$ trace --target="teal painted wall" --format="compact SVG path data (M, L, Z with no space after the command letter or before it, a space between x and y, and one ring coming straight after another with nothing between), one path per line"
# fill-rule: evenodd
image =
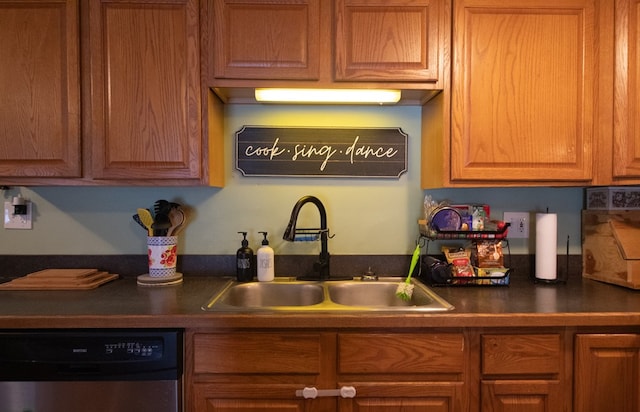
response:
M19 193L34 203L33 230L0 230L0 254L108 254L146 254L145 232L130 218L138 207L152 207L154 201L161 198L185 204L194 211L179 241L179 254L234 254L239 245L238 231L249 231L250 246L259 247L259 231L267 231L275 252L283 254L316 254L320 246L316 243L288 243L281 239L294 203L303 195L315 195L323 201L327 209L329 226L334 237L330 242L330 253L335 254L409 254L413 249L418 232L416 221L421 215L424 196L429 193L434 199L491 204L493 218L502 218L503 211L544 211L547 207L558 214L559 250L564 253L566 235L571 237L571 254L580 254L580 214L583 192L581 188L510 188L421 190L420 185L420 107L228 105L226 109L226 185L223 189L200 187L38 187L34 188L16 187L2 193L6 202ZM400 127L408 134L409 170L398 179L244 177L234 169L234 134L244 125L273 126ZM304 206L300 226L315 227L318 217L313 206ZM531 240L511 240L512 253L534 253Z

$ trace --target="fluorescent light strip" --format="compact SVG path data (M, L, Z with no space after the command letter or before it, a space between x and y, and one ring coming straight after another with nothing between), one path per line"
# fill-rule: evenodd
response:
M277 88L255 88L255 99L260 102L301 103L367 103L371 104L396 103L400 100L401 94L401 90L377 89L299 89Z

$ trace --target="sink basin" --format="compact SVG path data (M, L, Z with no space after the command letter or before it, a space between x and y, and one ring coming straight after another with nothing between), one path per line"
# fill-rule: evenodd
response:
M322 286L318 284L303 283L297 282L290 283L272 282L264 283L247 283L234 285L228 289L226 293L221 296L220 303L232 306L239 307L257 308L266 307L308 306L318 304L324 301L324 290Z
M213 296L201 309L208 311L248 311L252 312L269 311L397 311L422 312L435 312L452 310L453 306L440 297L423 284L412 280L414 291L410 301L404 301L396 296L396 288L403 278L381 278L377 281L364 281L358 278L346 281L298 281L293 278L278 277L273 282L264 282L239 283L230 280L222 291Z
M432 293L428 293L429 291L419 287L414 283L414 290L411 299L407 301L401 299L396 296L396 292L399 282L384 281L364 282L360 281L358 282L346 282L332 283L328 285L329 296L332 301L338 304L352 306L379 307L426 307L439 303Z

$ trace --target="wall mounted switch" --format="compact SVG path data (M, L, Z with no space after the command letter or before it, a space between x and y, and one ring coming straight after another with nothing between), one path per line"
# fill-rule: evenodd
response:
M519 238L529 238L529 226L530 216L528 212L504 212L503 220L510 224L507 237L512 239Z
M4 229L32 229L32 203L29 201L24 201L24 204L20 205L17 215L15 206L12 202L6 201L4 204Z

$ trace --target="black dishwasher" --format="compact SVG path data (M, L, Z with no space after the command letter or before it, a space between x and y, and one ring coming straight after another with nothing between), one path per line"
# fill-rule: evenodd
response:
M181 330L169 329L93 329L67 330L6 330L0 332L0 412L76 412L80 411L103 412L129 411L144 412L177 412L182 410L183 335Z

